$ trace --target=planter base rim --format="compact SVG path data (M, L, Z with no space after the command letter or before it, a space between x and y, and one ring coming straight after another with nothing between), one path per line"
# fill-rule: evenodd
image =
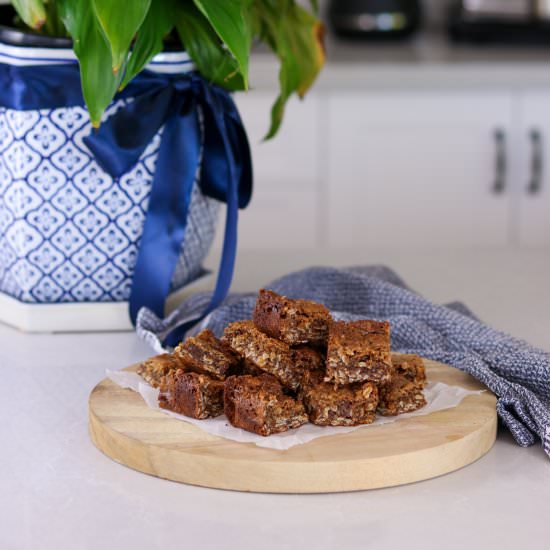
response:
M71 332L134 331L133 326L128 315L128 302L88 302L49 304L38 304L22 302L0 291L0 322L25 332L36 333ZM207 272L189 284L170 294L166 302L165 313L169 313L184 299L194 293L211 290L213 276L211 272Z

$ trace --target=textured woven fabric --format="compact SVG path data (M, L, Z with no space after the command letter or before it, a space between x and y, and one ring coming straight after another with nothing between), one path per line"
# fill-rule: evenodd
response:
M396 274L387 268L374 266L342 269L328 268L312 268L288 275L265 286L290 297L314 300L325 304L336 318L348 320L359 318L387 319L391 322L392 348L398 351L413 353L451 365L470 374L486 385L498 397L497 412L503 424L508 428L519 445L528 447L540 439L544 450L550 457L550 353L538 349L525 342L493 329L482 323L463 304L436 305L410 290ZM142 310L138 318L138 334L161 353L160 341L178 324L200 312L208 302L209 296L201 293L188 299L166 319L161 320L148 311ZM255 294L231 295L223 305L207 317L195 331L207 326L220 336L227 323L241 319L250 318L255 301Z

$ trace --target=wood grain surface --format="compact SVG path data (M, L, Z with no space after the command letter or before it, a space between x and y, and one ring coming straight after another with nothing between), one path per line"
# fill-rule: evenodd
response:
M180 482L207 487L244 491L282 493L323 493L362 490L392 486L424 480L454 471L475 461L489 451L496 438L497 419L495 409L496 397L488 391L467 397L457 407L423 416L401 419L394 423L371 427L340 435L323 437L285 451L277 451L223 439L209 434L197 427L148 408L139 394L105 379L94 388L89 399L89 426L92 440L101 451L119 463L148 474ZM426 360L428 379L434 382L440 381L473 390L482 389L481 385L468 375L448 366Z

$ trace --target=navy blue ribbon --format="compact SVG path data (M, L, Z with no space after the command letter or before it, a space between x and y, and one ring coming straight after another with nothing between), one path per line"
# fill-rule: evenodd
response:
M146 306L162 318L174 271L177 263L186 229L192 190L199 168L201 190L207 195L227 203L227 211L224 244L217 281L210 303L203 315L208 314L222 302L230 287L236 255L238 208L244 208L249 202L252 190L252 172L248 140L235 104L227 91L206 82L195 73L175 76L144 71L118 96L135 98L125 107L120 109L84 140L102 168L116 179L132 168L159 129L164 126L146 218L133 278L130 300L130 315L134 324L140 307ZM0 90L0 105L21 110L48 109L71 105L83 105L78 70L73 64L43 67L16 67L0 64L0 81L7 83ZM181 326L166 342L172 345L199 317Z

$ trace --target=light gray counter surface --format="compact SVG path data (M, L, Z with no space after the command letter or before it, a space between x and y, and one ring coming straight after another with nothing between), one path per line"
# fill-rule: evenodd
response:
M0 550L62 549L204 549L217 548L262 549L311 548L320 549L469 548L547 548L550 532L550 462L538 445L527 449L518 448L507 433L500 432L495 447L479 461L457 472L436 479L400 487L359 493L308 496L245 494L187 486L154 478L118 465L100 453L90 441L87 430L87 400L89 392L104 375L105 368L119 368L146 357L151 351L131 333L91 334L27 335L0 325L0 371L2 375L0 479ZM415 288L436 301L463 298L481 317L550 350L550 253L546 251L492 251L412 254L307 251L299 253L247 252L240 255L235 288L251 288L291 269L316 263L339 265L382 261L395 267Z

